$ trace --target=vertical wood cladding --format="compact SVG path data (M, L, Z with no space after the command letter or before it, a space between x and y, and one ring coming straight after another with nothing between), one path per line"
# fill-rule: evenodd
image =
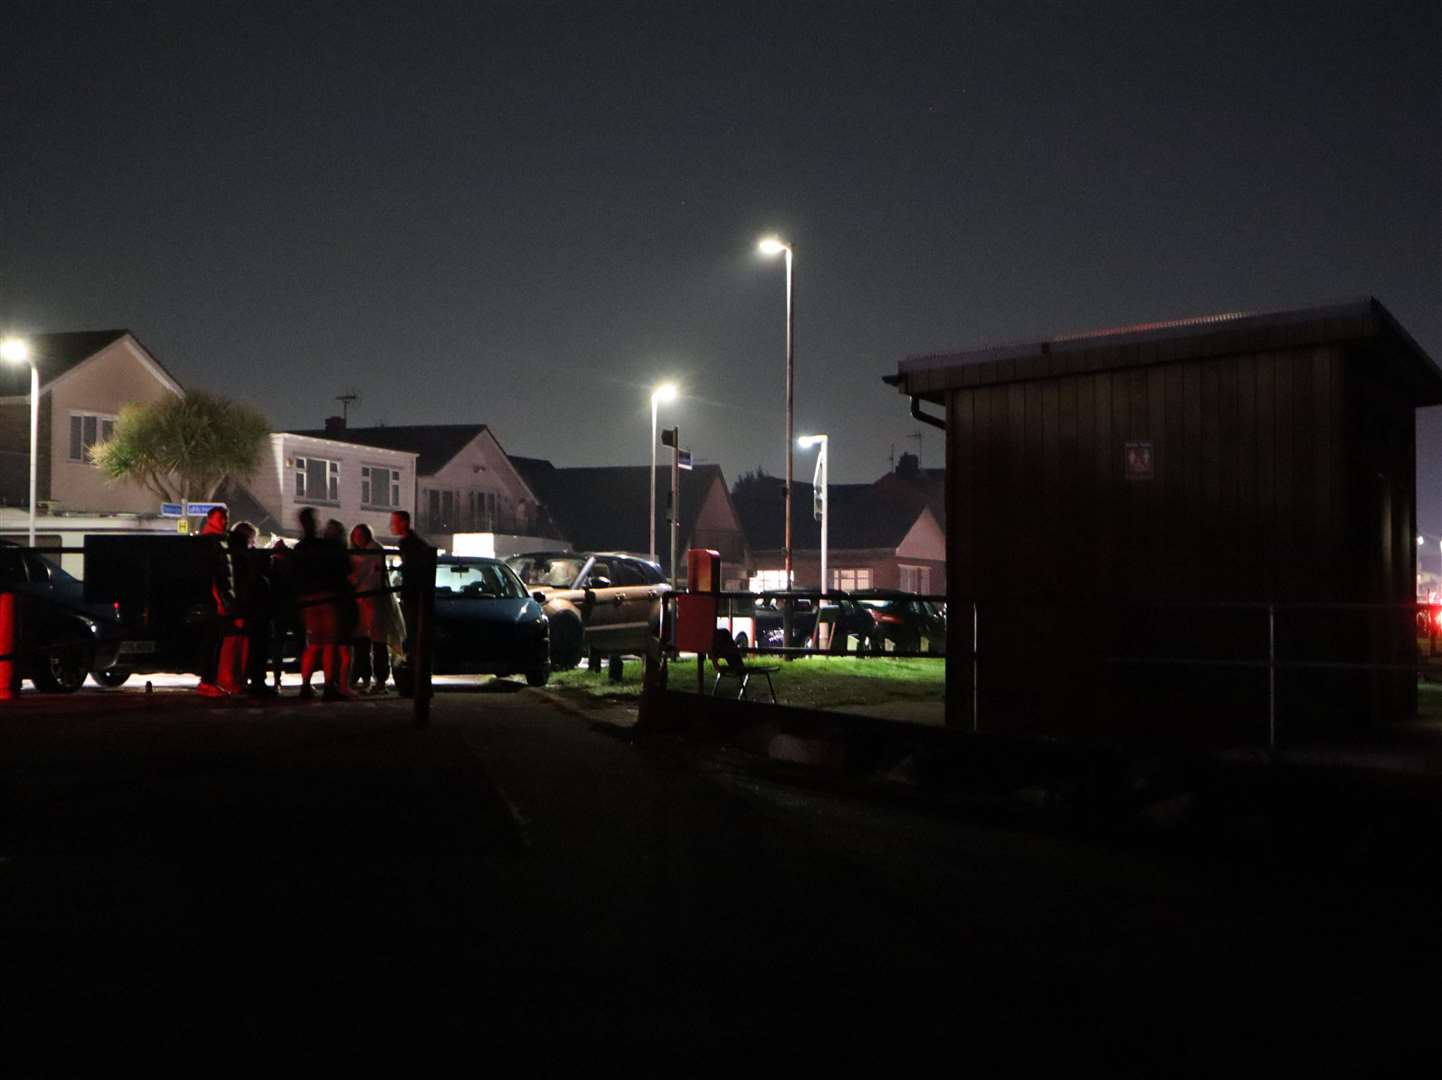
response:
M1008 361L979 365L973 383L947 390L948 576L956 609L950 623L952 657L969 655L971 599L980 603L982 727L1112 730L1131 701L1130 722L1159 733L1177 718L1181 698L1202 700L1210 735L1259 734L1265 722L1265 674L1241 669L1117 666L1118 655L1265 658L1266 612L1159 606L1175 602L1406 603L1412 599L1415 531L1413 401L1405 388L1387 380L1381 351L1334 343L1189 359L1168 359L1166 345L1122 346L1115 366L1072 372L1054 359L1052 374L1006 383ZM1279 621L1279 645L1296 658L1405 661L1411 633L1395 615L1311 612L1293 607ZM1283 682L1293 713L1327 707L1307 685L1324 685L1332 707L1355 717L1360 693L1369 715L1395 715L1415 700L1404 675L1289 675ZM951 722L970 724L970 664L949 665ZM1151 444L1151 478L1128 478L1123 454L1128 443Z

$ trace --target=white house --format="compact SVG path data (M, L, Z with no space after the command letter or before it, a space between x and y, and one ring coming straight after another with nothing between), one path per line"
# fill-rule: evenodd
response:
M296 433L273 433L264 463L243 487L227 483L220 498L230 505L232 522L250 519L261 531L294 537L300 534L296 516L302 507L315 507L321 522L335 518L348 528L364 522L383 543L391 534L388 517L395 510L414 511L416 491L416 453Z

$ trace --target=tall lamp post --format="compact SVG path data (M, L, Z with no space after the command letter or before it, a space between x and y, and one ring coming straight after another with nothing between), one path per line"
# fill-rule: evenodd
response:
M797 441L797 445L804 449L819 446L813 485L819 493L820 535L820 590L823 594L829 590L828 563L828 529L829 507L828 484L828 436L823 434L801 436Z
M25 340L11 337L0 343L0 358L10 363L27 363L30 368L30 415L28 547L35 548L36 519L39 379L38 371L33 362L29 346Z
M785 427L786 465L784 500L784 569L787 589L792 587L793 562L792 553L792 502L794 445L793 441L794 359L794 328L795 300L793 280L793 246L775 235L759 240L758 249L765 256L785 255L786 287L786 318L785 383L786 423Z
M655 564L657 558L655 529L656 515L656 478L658 433L657 429L658 407L660 403L674 401L678 393L676 386L670 382L659 386L651 393L651 431L650 512L648 520L649 542L649 560Z

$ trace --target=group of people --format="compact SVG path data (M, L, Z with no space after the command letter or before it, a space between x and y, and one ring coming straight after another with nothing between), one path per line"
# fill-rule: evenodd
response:
M425 544L410 528L410 515L404 511L393 512L390 524L400 543L403 581L399 597L389 587L385 551L366 524L358 524L347 534L343 523L332 519L321 526L315 508L305 507L298 512L301 537L292 547L279 538L270 549L256 548L257 528L247 521L231 525L225 508L211 508L200 534L208 549L213 615L203 622L200 694L216 698L242 694L269 698L279 694L286 637L293 632L300 640L301 698L315 698L313 679L318 669L323 677L321 696L327 700L348 700L360 694L385 694L394 659L407 658L411 647L406 627L415 625L418 596L414 574L405 573Z

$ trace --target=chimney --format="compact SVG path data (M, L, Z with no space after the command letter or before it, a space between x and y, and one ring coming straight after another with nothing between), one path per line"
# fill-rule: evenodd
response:
M346 430L346 421L344 417L338 416L330 416L325 419L324 426L326 436L343 434Z

